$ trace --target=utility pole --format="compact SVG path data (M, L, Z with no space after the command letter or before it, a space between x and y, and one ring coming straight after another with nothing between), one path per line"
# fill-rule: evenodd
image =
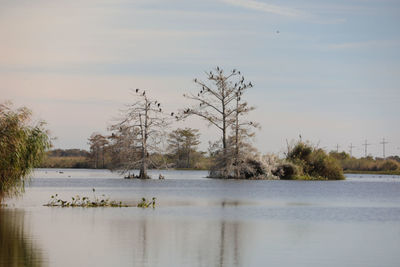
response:
M352 142L349 147L350 151L350 155L352 158L352 149L356 147L352 145Z
M336 153L339 153L339 147L340 147L338 143L336 146Z
M385 141L385 138L383 138L382 142L379 143L383 145L383 157L385 160L385 144L389 144L387 143L389 142Z
M368 144L366 139L364 144L363 144L365 147L365 157L367 157L367 146L371 145L372 144Z

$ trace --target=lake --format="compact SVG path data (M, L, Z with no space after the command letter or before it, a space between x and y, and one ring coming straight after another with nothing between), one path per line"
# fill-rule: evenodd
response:
M319 266L400 266L400 176L370 175L347 175L346 181L248 181L207 179L205 171L150 171L151 175L156 179L161 172L166 180L127 180L115 173L103 170L55 169L38 169L21 197L6 200L7 207L0 208L0 266L208 266ZM135 207L111 208L64 208L43 206L56 192L64 200L76 195L93 197L92 187L96 189L95 195L105 194L112 199L134 206L143 197L157 197L156 208L143 209Z

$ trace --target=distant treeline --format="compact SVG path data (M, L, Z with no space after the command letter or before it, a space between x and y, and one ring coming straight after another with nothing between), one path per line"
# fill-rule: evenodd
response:
M334 157L338 160L342 167L345 172L352 173L370 173L393 174L400 174L400 156L391 156L384 159L378 157L374 158L370 156L366 157L360 158L351 157L348 153L342 152L338 153L333 151L329 154Z
M110 156L106 151L104 154L104 166L103 163L103 153L97 154L97 150L89 151L78 149L56 149L48 151L45 158L40 167L45 168L107 168L111 169L113 164ZM390 156L385 159L377 157L376 158L370 157L359 158L351 157L348 153L342 152L338 153L333 151L328 154L337 159L344 171L349 173L354 172L365 173L400 174L400 156ZM192 157L188 162L182 152L175 151L175 153L170 153L163 157L158 154L151 154L152 162L158 162L165 159L168 166L172 168L191 169L205 169L209 168L211 159L205 152L192 151ZM153 168L158 166L149 166Z
M117 169L121 163L121 158L124 159L127 157L126 152L120 150L116 150L114 146L110 143L108 138L100 134L96 133L89 138L90 151L78 149L56 149L48 151L43 161L39 167L44 168L80 168L103 169L109 169L113 170ZM168 136L168 149L164 154L158 153L149 153L149 168L165 168L188 169L209 170L212 161L206 152L198 151L197 146L199 143L199 137L198 130L186 128L172 131Z
M47 152L47 156L52 157L88 157L90 153L88 151L80 149L55 149Z

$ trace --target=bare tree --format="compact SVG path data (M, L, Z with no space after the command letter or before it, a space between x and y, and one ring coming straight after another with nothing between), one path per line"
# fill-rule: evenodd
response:
M118 129L114 129L112 133L108 138L110 141L108 148L110 155L110 163L108 168L112 170L122 170L129 169L130 163L137 161L140 156L140 148L139 143L137 139L138 134L138 130L133 128L128 128L121 125Z
M238 88L235 94L235 105L234 118L231 125L233 133L234 145L233 154L235 170L234 171L236 179L240 176L240 170L242 167L241 165L245 162L244 158L249 152L253 152L254 148L250 144L248 139L254 137L255 134L253 130L260 127L257 122L247 120L245 116L256 107L249 106L247 102L242 100L242 95L248 88L252 86L251 81L248 85L244 84ZM241 153L241 148L246 149L248 153Z
M123 173L136 168L140 169L139 178L144 179L150 178L147 174L147 170L151 160L150 153L153 153L159 150L160 143L166 129L168 122L165 115L163 114L161 104L156 100L149 98L146 94L146 92L139 89L135 89L134 93L136 101L132 104L128 105L124 112L123 118L117 123L111 126L110 129L113 133L115 138L119 138L119 143L122 144L129 142L129 146L123 146L119 149L126 150L130 150L133 152L129 160L120 165L120 169ZM128 140L122 139L122 135L130 139ZM125 155L130 153L125 151Z
M240 143L244 136L251 136L249 127L259 127L256 123L244 120L244 116L250 111L255 108L249 107L247 103L242 101L242 96L246 89L253 87L252 82L246 82L240 71L234 70L226 74L221 68L217 67L214 71L206 72L207 82L195 78L194 82L198 85L200 89L198 93L183 94L187 98L195 101L198 103L181 111L181 117L185 118L192 115L195 115L202 118L221 131L222 137L222 159L226 168L228 158L232 155L228 152L233 148L228 148L229 129L233 130L233 134L235 137L235 154L237 159L239 158L240 148ZM230 175L225 171L224 176Z

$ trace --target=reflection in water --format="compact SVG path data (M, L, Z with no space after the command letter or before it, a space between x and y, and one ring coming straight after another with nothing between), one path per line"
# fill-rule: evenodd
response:
M129 256L124 259L125 253L123 253L119 259L120 265L137 266L210 266L220 267L227 266L241 266L240 255L241 245L247 245L240 243L240 222L221 220L216 221L212 220L196 220L190 219L186 220L182 218L178 220L170 218L157 218L153 216L140 216L137 220L123 221L118 220L113 222L108 235L113 239L110 243L114 244L118 241L118 245L122 250L129 251Z
M59 174L38 176L27 190L24 197L14 203L24 210L0 209L0 266L36 266L45 265L61 267L80 266L114 266L211 267L244 266L248 267L269 266L327 267L348 266L360 267L379 266L399 267L400 227L400 179L381 182L376 180L365 182L360 178L331 183L321 182L310 183L277 181L226 181L206 179L194 172L193 179L173 170L164 181L154 180L141 181L112 178L108 172L100 176L98 171L73 171L65 170L64 174L73 178L58 178ZM134 203L142 197L158 196L160 205L155 209L121 208L50 208L41 206L54 193L64 194L66 198L75 194L86 194L94 187L114 199ZM184 179L178 180L173 177L179 176Z
M42 256L40 250L37 249L30 236L24 231L24 212L22 211L4 209L0 208L0 266L42 266Z

